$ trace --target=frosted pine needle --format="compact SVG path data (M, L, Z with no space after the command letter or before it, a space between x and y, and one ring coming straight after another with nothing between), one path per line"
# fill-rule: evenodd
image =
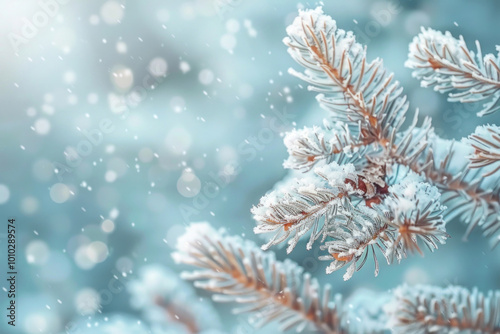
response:
M445 229L446 224L443 219L443 213L446 208L440 205L440 199L441 196L436 187L424 182L409 181L400 183L389 188L390 195L384 203L389 209L392 216L390 220L389 225L397 229L397 238L394 244L394 248L400 247L406 251L413 252L423 253L418 243L419 240L423 242L431 252L438 248L438 244L444 244L448 236Z
M394 299L387 309L389 316L389 326L394 333L408 334L435 333L445 334L450 333L475 333L500 334L500 291L490 291L484 294L474 289L470 291L464 288L456 286L450 286L446 288L441 288L429 286L408 286L404 285L395 290Z
M362 268L371 252L375 263L375 277L379 271L379 266L375 250L380 250L389 265L396 259L399 263L410 252L417 252L423 255L418 241L422 242L432 251L438 248L438 244L444 244L448 236L446 232L442 214L444 209L439 202L439 193L436 187L424 182L415 181L419 178L414 174L410 173L402 182L389 188L389 195L384 201L373 209L361 206L351 212L351 215L344 219L345 222L332 225L327 234L329 238L321 248L330 254L319 258L332 261L326 272L331 273L349 264L344 280L350 279L354 273Z
M485 236L490 237L493 246L499 243L500 222L498 214L500 207L499 199L500 189L499 179L497 175L483 176L491 170L490 166L474 168L469 168L469 157L475 152L470 144L455 141L445 140L434 135L429 137L429 145L425 154L426 160L421 161L415 171L420 173L437 186L441 193L441 203L446 206L445 217L447 222L458 217L468 225L465 236L468 236L473 229L479 226L483 229Z
M331 163L314 169L314 174L309 173L305 178L295 179L276 190L264 196L258 205L252 208L253 218L260 223L254 229L254 233L264 233L275 232L275 236L262 248L267 249L271 246L282 242L291 237L288 242L289 246L287 251L291 252L301 237L310 232L310 237L306 248L311 249L313 242L321 237L325 238L327 230L333 225L337 225L344 215L349 215L353 208L350 196L369 201L378 200L378 195L386 190L386 184L376 172L376 169L371 170L357 171L351 163L340 167L336 162Z
M196 333L208 331L215 331L222 327L217 313L209 301L200 299L195 293L193 288L179 278L177 273L159 265L148 265L141 268L138 274L138 278L131 281L127 284L127 288L131 295L131 304L133 308L141 310L145 318L155 325L161 327L172 327L173 323L177 323L179 327L183 327L186 333Z
M390 263L388 251L393 245L396 236L383 217L376 215L375 211L365 214L359 211L353 211L352 215L347 217L344 224L333 225L328 234L331 240L326 241L321 247L322 250L327 250L329 254L324 256L320 256L320 260L332 261L325 271L329 274L340 269L349 264L346 272L343 276L344 280L349 280L355 272L363 267L368 257L371 253L375 262L375 276L377 276L379 271L379 264L375 252L375 248L380 249L386 258L388 263ZM395 251L400 251L399 246Z
M415 252L423 254L422 245L433 251L446 242L445 222L457 217L468 225L466 235L479 225L492 241L493 246L500 243L500 180L495 174L500 168L500 138L496 125L481 129L466 142L444 140L435 135L429 117L418 127L418 111L408 129L401 129L408 109L408 104L400 86L384 68L379 58L369 62L366 57L366 48L356 42L353 33L338 29L335 21L318 9L299 11L299 15L287 29L288 36L284 40L293 59L304 68L303 72L289 70L292 74L310 84L309 89L319 93L317 97L321 106L332 113L320 128L315 126L289 132L284 140L290 157L284 163L285 167L301 171L305 174L266 195L252 211L257 222L256 233L275 233L264 249L288 240L288 252L292 251L301 238L308 238L306 249L311 249L314 242L320 240L321 248L329 253L321 259L332 261L327 273L348 266L344 279L350 279L354 272L362 268L369 254L373 254L376 275L379 269L376 254L378 248L389 264ZM485 105L484 115L497 109L499 68L497 59L491 55L482 56L479 47L477 55L468 50L462 39L456 40L448 33L444 34L430 30L423 30L410 47L410 58L407 63L424 84L450 94L450 99L462 102L483 101ZM403 182L405 174L410 177ZM466 156L471 156L471 165Z
M284 168L296 169L305 171L309 170L315 165L319 163L327 163L336 162L339 164L345 164L350 163L363 164L367 148L363 145L361 145L357 136L353 136L348 126L341 122L332 125L325 121L325 126L322 128L315 126L311 128L305 128L298 130L295 129L285 135L284 143L289 153L289 157L284 164Z
M380 59L376 59L368 63L366 57L366 50L362 45L356 42L353 33L338 29L336 23L330 16L324 15L322 9L319 7L314 10L299 11L299 15L287 29L288 36L284 41L292 58L306 68L302 74L290 68L289 72L310 84L309 90L321 93L316 97L322 107L331 112L336 121L343 121L358 132L362 143L367 144L375 142L385 146L392 131L400 127L408 107L407 101L398 82L393 80L392 74L387 74Z
M177 252L173 254L175 261L200 268L201 270L183 273L183 278L195 281L195 286L215 293L213 300L223 302L234 302L248 305L234 310L235 313L248 313L252 315L251 321L257 328L273 321L278 322L283 330L294 328L299 332L307 330L318 330L323 333L345 333L341 323L340 298L339 294L332 299L330 286L320 287L317 281L308 274L304 274L299 266L290 261L281 262L276 260L273 253L264 253L253 244L238 237L229 236L222 230L216 231L206 223L196 223L189 226L185 234L178 239Z
M444 33L430 29L422 29L421 33L415 37L410 46L409 56L406 66L415 70L412 75L420 80L423 87L434 87L434 90L444 93L449 93L448 101L465 103L476 102L483 102L483 108L477 115L482 116L492 113L500 109L500 59L492 54L488 54L483 57L479 42L476 41L477 52L470 51L461 35L457 40L448 32Z
M474 148L474 152L470 157L471 165L470 163L470 168L482 168L487 166L491 166L491 170L484 173L483 176L490 176L500 170L500 127L493 125L488 125L486 126L478 127L475 132L475 133L469 136L468 143Z

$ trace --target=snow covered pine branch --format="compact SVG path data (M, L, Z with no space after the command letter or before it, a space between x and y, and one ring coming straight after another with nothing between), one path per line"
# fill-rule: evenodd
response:
M303 237L307 237L307 249L311 249L317 240L328 254L319 258L333 261L327 269L328 274L349 264L344 280L348 279L364 265L369 253L373 253L376 275L379 271L375 250L379 249L387 262L399 261L412 252L423 254L419 241L432 251L446 240L445 222L457 217L468 224L467 235L475 226L481 226L485 235L491 236L493 245L500 243L499 198L500 188L497 174L497 155L485 153L497 145L495 133L484 131L472 136L469 142L446 141L435 135L429 119L425 119L420 127L417 126L418 113L408 129L401 129L408 110L408 102L399 84L384 68L381 60L367 61L366 48L357 43L353 34L337 28L335 21L318 9L301 11L299 15L287 29L288 36L284 40L292 57L305 68L304 72L289 70L292 74L309 83L309 90L319 92L317 99L321 107L330 112L322 127L316 126L290 131L284 139L289 155L283 167L303 172L282 182L271 192L264 196L252 212L257 223L255 233L275 233L263 249L287 240L289 245L287 251L291 252ZM494 67L489 61L490 67L480 66L489 75Z
M302 11L287 30L288 36L284 40L292 57L305 68L303 72L290 70L291 74L309 83L309 89L318 93L317 100L330 114L322 125L296 129L286 134L284 141L289 155L283 166L293 171L251 209L257 223L254 232L273 234L263 246L264 250L286 241L288 254L305 238L308 251L319 243L319 249L327 252L319 258L328 261L327 274L346 267L345 280L349 279L373 256L376 276L379 270L378 253L390 264L399 262L411 253L423 254L422 245L432 252L447 241L446 222L456 218L467 224L466 235L479 226L494 246L500 243L500 181L497 173L500 169L500 128L494 125L479 127L474 134L461 141L441 139L435 134L428 117L418 126L418 112L408 128L403 128L409 105L401 87L385 69L380 59L367 61L365 47L357 43L353 34L337 28L335 21L318 9ZM191 225L179 240L174 258L178 262L202 269L182 274L198 287L215 293L213 300L246 304L246 307L235 309L235 313L247 313L256 327L275 322L283 329L314 330L324 333L384 333L390 330L395 333L477 333L500 334L500 291L481 293L458 287L400 287L393 293L355 295L343 304L339 295L332 298L329 285L322 289L317 281L290 260L276 261L274 253L261 251L251 242L227 235L224 230L216 231L206 223ZM462 102L481 101L485 103L481 114L493 113L498 108L498 59L490 55L482 56L478 46L477 56L467 49L464 42L431 30L423 30L410 47L410 59L406 64L415 69L414 76L444 92L450 92L450 100Z
M177 273L159 265L148 265L141 268L138 274L138 278L132 280L127 284L127 288L131 295L131 306L136 309L142 311L144 317L157 329L161 328L165 330L161 333L173 333L186 334L203 333L222 334L222 325L216 310L208 300L198 297L191 285L179 278ZM116 333L124 333L120 331Z
M471 333L500 334L500 291L491 291L486 294L456 286L445 288L429 286L402 286L389 293L384 293L361 290L351 295L344 303L340 294L333 295L329 284L321 288L318 282L291 260L277 261L274 253L261 251L254 243L236 236L231 236L223 229L215 230L207 223L192 223L178 240L173 258L178 263L200 268L194 271L182 273L183 278L194 281L196 287L215 293L212 300L220 302L232 302L246 305L234 310L234 314L248 314L250 324L257 328L274 323L279 324L282 331L291 330L308 333L353 334L380 334L389 332L417 334L424 333ZM142 273L142 281L132 283L136 305L142 307L154 296L156 307L162 307L163 303L158 304L157 297L180 292L167 276L156 268L152 267ZM213 316L198 305L191 313L199 317ZM179 318L184 321L190 318Z
M462 36L457 39L452 36L450 32L443 33L434 29L423 29L410 45L409 59L406 63L407 67L414 69L413 76L421 80L422 87L433 87L437 92L448 93L448 101L465 103L474 102L483 102L483 109L478 112L478 116L488 115L500 109L500 58L492 54L482 55L480 44L476 40L476 54L468 48ZM497 51L500 51L500 46L497 46Z
M404 285L395 290L393 300L387 305L386 310L389 316L388 326L395 333L477 333L500 334L500 291L490 291L486 294L479 292L475 289L471 291L459 286L450 286L446 288L441 288L430 286L408 286Z
M331 288L328 284L322 289L316 280L306 273L296 264L288 260L284 262L277 261L273 253L265 253L249 241L233 236L228 236L224 230L215 231L208 223L196 223L189 226L185 234L178 239L177 252L172 255L176 262L202 268L203 270L183 273L183 278L195 281L195 286L215 293L213 300L220 302L234 302L249 305L234 310L235 314L244 313L253 314L249 321L257 328L274 321L280 324L283 331L294 328L298 331L309 330L318 330L322 333L347 333L345 325L341 323L342 318L341 295L331 296Z
M470 157L470 168L480 168L492 165L492 169L484 174L484 176L490 176L497 172L500 168L500 127L493 125L488 125L486 126L478 127L475 133L469 136L468 143L474 148L474 152Z

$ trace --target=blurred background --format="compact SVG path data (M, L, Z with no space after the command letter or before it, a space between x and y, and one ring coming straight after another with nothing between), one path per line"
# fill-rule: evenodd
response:
M208 295L179 280L178 275L183 268L174 264L170 256L176 241L190 221L206 221L261 244L263 240L254 235L250 208L287 173L281 166L287 154L280 134L268 130L272 118L282 121L283 129L318 124L325 115L303 83L286 73L289 67L299 68L288 55L282 39L298 8L313 8L322 3L289 1L205 0L144 0L140 1L110 0L1 0L0 5L0 58L1 140L0 207L3 222L0 231L0 258L1 286L5 288L7 218L16 217L18 266L17 327L8 327L2 311L1 333L178 333L194 331L183 327L173 316L159 312L147 296L161 293L166 300L175 299L179 305L200 305L198 315L208 320L199 327L230 333L265 333L275 330L270 326L257 330L240 317L231 316L227 305L218 305L215 311ZM404 66L410 42L423 25L463 35L472 49L475 40L480 40L484 53L495 52L499 29L499 1L385 1L355 0L324 2L324 11L334 17L341 28L355 31L359 41L368 45L369 58L381 57L405 88L411 104L410 116L419 107L422 116L431 116L438 135L459 139L473 132L477 124L500 123L499 113L479 119L475 114L479 107L447 103L446 97L422 88ZM447 229L452 238L434 254L413 257L390 267L382 263L380 274L375 278L371 261L347 283L342 280L343 273L325 275L326 263L317 261L318 250L308 252L300 244L290 256L322 282L330 282L336 291L349 295L363 288L384 292L402 283L459 284L484 290L500 288L499 249L492 251L477 229L465 243L462 239L465 226L451 222ZM0 309L5 310L9 301L2 290ZM286 258L285 249L274 249L280 259Z

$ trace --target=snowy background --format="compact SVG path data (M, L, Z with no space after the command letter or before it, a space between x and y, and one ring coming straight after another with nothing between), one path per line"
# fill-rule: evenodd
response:
M176 279L182 268L174 264L170 255L177 239L189 221L206 221L262 243L252 232L254 224L249 209L286 174L281 165L287 153L277 132L268 136L269 120L288 113L288 127L317 124L326 113L318 107L313 94L287 73L288 67L298 67L288 55L282 39L298 8L317 6L315 2L224 0L149 0L133 1L61 0L57 6L44 7L52 15L43 15L43 5L54 1L0 1L0 57L1 139L0 208L5 226L0 229L0 248L5 249L6 218L16 217L18 229L18 324L15 331L7 325L2 311L1 333L98 333L96 326L120 333L140 333L148 327L165 334L167 329L182 333L147 310L147 302L133 297L146 295L148 286L130 283L146 276L147 265L155 264L167 269L158 288L178 300L197 300L188 284L183 284ZM324 2L324 11L334 17L342 29L353 30L368 47L369 58L382 57L408 94L412 110L419 108L422 115L431 115L437 132L447 138L460 138L473 132L478 123L500 123L499 114L477 119L475 107L448 103L445 96L423 89L404 66L410 41L422 25L463 35L472 49L476 38L482 43L484 53L494 52L499 39L499 1L383 1L353 0ZM452 239L436 253L413 257L391 267L383 264L378 278L373 278L373 262L347 282L342 282L342 274L324 275L326 264L315 260L318 254L299 245L290 256L323 282L332 282L336 291L349 294L363 287L383 292L403 282L443 285L454 283L484 289L500 288L499 249L491 252L485 239L476 230L465 244L462 240L465 227L453 222L447 226ZM216 306L223 331L249 333L257 331L239 317L229 316L228 306ZM234 171L217 192L205 187L220 171L230 172ZM208 311L198 313L215 320L206 294L197 291ZM0 273L5 273L6 257L1 250ZM8 301L2 290L0 309L5 310ZM279 258L286 257L284 249L276 249ZM140 306L146 305L146 314L141 313Z

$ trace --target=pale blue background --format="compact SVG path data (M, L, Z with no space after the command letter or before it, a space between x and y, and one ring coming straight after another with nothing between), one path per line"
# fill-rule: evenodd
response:
M298 126L317 124L326 113L318 107L312 93L298 86L303 83L287 74L288 67L299 68L288 55L282 42L286 27L295 16L299 4L294 1L236 1L222 13L215 13L212 0L182 1L165 0L117 1L124 5L122 23L108 25L100 14L104 1L70 1L15 54L9 41L8 35L19 30L20 17L32 17L40 8L35 1L4 1L0 3L0 42L1 156L0 183L9 189L9 197L0 207L3 221L15 216L18 225L19 307L17 332L6 327L2 310L0 331L12 333L59 333L69 321L81 320L77 296L85 287L98 291L105 287L116 272L131 271L132 277L144 263L158 263L180 272L169 257L176 238L182 231L186 222L180 211L180 205L192 205L193 199L181 195L177 185L184 169L191 168L202 185L210 181L209 173L217 173L230 161L236 159L243 169L227 186L201 210L190 217L193 221L206 220L261 243L251 231L254 224L249 210L261 196L286 174L281 165L287 154L278 135L249 161L250 154L241 154L246 139L257 135L273 115L270 106L292 113ZM422 25L463 35L471 47L477 38L482 44L484 53L493 52L498 41L500 3L496 1L401 1L400 13L394 13L368 42L369 58L382 57L387 67L403 85L411 103L411 114L418 107L423 115L431 115L438 133L447 138L460 138L472 132L479 123L499 123L499 114L477 119L474 109L446 102L446 97L419 87L419 83L404 66L409 43ZM499 249L491 252L485 239L476 230L465 244L461 239L465 230L463 224L452 222L447 227L452 238L434 254L414 256L391 268L383 263L378 277L374 279L371 261L347 283L342 281L342 272L327 276L323 272L327 264L312 260L317 257L300 244L290 256L309 270L321 281L332 283L336 291L348 294L361 287L384 291L404 282L417 282L441 285L454 283L486 290L500 287ZM108 95L128 92L113 85L112 72L120 65L133 72L132 91L147 76L150 61L158 56L168 63L167 75L154 90L147 89L144 100L123 119L111 112ZM72 172L61 180L75 194L59 205L50 197L50 188L61 181L52 173L51 161L64 162L64 151L85 139L77 129L95 130L103 118L109 118L115 127ZM353 0L349 1L325 1L324 10L333 16L344 30L364 30L375 22L373 14L388 9L388 1ZM101 240L110 253L104 261L86 269L74 261L78 246ZM101 309L104 315L117 312L138 315L129 305L129 294L123 290ZM103 232L100 225L113 209L118 210L112 234ZM224 311L220 313L228 332L233 332L239 321ZM213 73L213 80L204 86L199 79L200 72L207 69ZM145 147L158 154L149 161L138 153ZM220 45L222 41L234 39L236 43L232 53ZM46 135L30 129L37 122L39 132L48 121L51 129ZM107 182L104 175L111 170L119 175L114 182ZM184 74L179 68L181 60L189 63L190 71ZM127 44L127 53L117 52L117 41ZM5 256L0 255L0 273L5 270ZM8 300L2 291L0 305L3 310ZM254 38L245 24L246 19L257 34ZM176 113L179 97L186 107ZM314 2L302 2L303 7L316 7ZM282 248L276 251L280 259L286 256ZM81 186L83 182L92 187L91 191Z

